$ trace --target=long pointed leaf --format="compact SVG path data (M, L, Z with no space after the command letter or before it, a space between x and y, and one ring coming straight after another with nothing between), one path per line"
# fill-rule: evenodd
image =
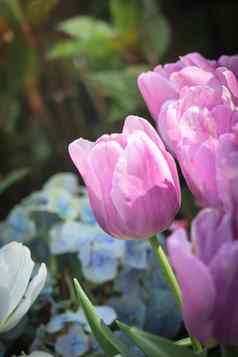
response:
M109 357L118 355L120 353L122 357L128 357L128 353L127 350L121 342L121 341L116 338L108 327L104 323L101 318L97 314L95 308L81 287L77 279L74 279L74 283L77 295L79 299L81 306L84 311L86 317L94 335L100 345L105 352Z
M148 357L176 357L180 356L187 357L194 357L199 355L191 350L182 346L177 345L171 341L167 340L167 339L144 332L136 328L128 326L122 323L117 321L118 326L144 353ZM204 352L198 356L205 357Z

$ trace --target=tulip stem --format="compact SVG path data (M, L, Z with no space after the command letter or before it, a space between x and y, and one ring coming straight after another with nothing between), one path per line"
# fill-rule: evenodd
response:
M162 247L155 236L154 236L150 238L150 243L152 247L154 252L158 258L162 269L167 281L171 288L174 294L177 303L180 309L182 301L180 288L178 284L177 280L168 260L168 259Z
M181 291L175 275L172 269L168 259L162 247L158 241L156 236L152 236L149 240L153 250L158 259L159 259L160 265L168 283L175 296L176 302L179 308L181 308L182 302L182 300ZM193 346L194 351L199 352L197 353L202 352L203 348L199 341L194 337L189 334L192 346Z

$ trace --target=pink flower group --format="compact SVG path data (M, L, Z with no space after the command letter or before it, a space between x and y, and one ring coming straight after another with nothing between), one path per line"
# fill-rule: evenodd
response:
M180 187L174 157L178 162L189 188L203 209L192 223L191 236L189 240L185 229L179 227L168 239L168 252L180 286L182 295L182 309L184 320L191 333L205 343L216 340L225 344L237 345L238 337L238 307L236 301L238 289L238 138L238 56L223 56L217 61L206 59L197 52L182 57L175 63L157 67L152 71L141 74L138 79L139 88L151 114L154 119L165 146L152 126L142 118L130 116L126 120L121 134L104 135L95 142L79 139L70 144L69 151L72 159L82 176L86 184L92 208L101 227L110 234L120 239L140 239L147 238L167 228L173 220L180 206Z

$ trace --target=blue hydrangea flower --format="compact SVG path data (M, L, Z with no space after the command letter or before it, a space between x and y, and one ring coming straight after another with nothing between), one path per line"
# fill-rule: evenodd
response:
M5 243L7 243L14 240L15 241L26 243L33 239L36 234L36 228L34 222L30 218L28 212L20 206L16 206L11 212L4 223L1 224L1 240Z
M43 210L52 212L57 214L61 219L66 220L73 220L79 217L80 209L80 199L74 195L71 194L66 190L62 188L54 188L43 191L35 192L24 200L23 203L28 209L32 211L37 210Z
M143 328L146 316L146 307L142 300L141 300L139 296L138 296L132 292L130 293L121 297L111 298L108 302L108 304L114 308L118 316L118 319L123 322L129 325L135 326L139 328Z
M64 329L65 325L74 323L75 324L79 324L84 331L86 332L90 332L91 330L88 323L87 319L82 309L80 308L79 307L78 311L73 311L69 310L64 313L58 314L52 317L50 321L48 323L46 327L47 332L52 334L57 333ZM115 310L112 307L108 306L95 306L97 314L101 317L103 321L106 325L110 325L117 317Z
M111 255L110 251L104 251L99 247L95 247L90 250L89 259L85 265L85 260L82 264L82 268L83 274L86 280L90 281L96 284L101 284L112 280L116 277L118 269L119 262L117 258Z
M78 179L76 175L72 173L68 172L64 173L62 173L56 174L49 179L45 184L43 187L43 190L49 190L57 188L62 189L63 189L74 195L78 193L79 191Z
M140 292L141 287L140 282L141 270L127 267L122 270L121 270L119 274L116 278L114 282L114 289L124 294L129 294L132 290L135 294L139 294Z
M150 289L150 297L148 301L146 314L145 327L147 331L156 334L169 338L173 338L178 332L181 325L181 315L172 292L167 289Z
M58 314L52 317L50 321L48 323L46 327L47 332L50 333L56 333L62 330L64 327L66 323L78 323L82 328L85 324L85 320L84 315L83 317L81 313L71 311L67 311L64 313Z
M82 251L86 245L87 252L89 249L89 244L93 239L94 231L94 227L90 226L90 225L75 221L68 221L68 222L56 224L50 231L50 250L52 254L59 254L72 253L77 252L82 249Z
M72 195L70 193L63 189L54 189L46 191L49 195L50 199L48 207L49 210L58 214L62 219L69 220L73 220L79 217L80 211L80 202L79 198Z
M113 256L120 259L123 259L125 254L126 242L123 240L119 240L114 238L106 233L97 225L95 228L94 245L99 249L104 250L102 251L107 251Z
M50 201L49 196L46 191L37 191L35 192L34 192L23 200L22 203L22 205L30 210L39 209L46 209Z
M89 200L87 196L85 196L80 198L80 218L82 222L90 224L96 224L97 222L89 202Z
M148 266L147 258L148 250L150 247L147 241L126 241L126 248L125 257L123 262L125 266L128 266L132 268L142 269L146 269Z
M125 251L125 241L116 240L104 232L97 224L93 226L89 226L93 229L88 233L90 234L85 235L85 239L78 242L78 256L81 262L82 266L82 271L85 278L90 281L95 283L100 284L113 280L117 274L119 265L119 261L123 258Z
M72 326L66 334L57 338L55 345L55 351L59 354L64 357L78 357L84 355L89 349L89 337L85 334L83 330L80 326L76 324Z

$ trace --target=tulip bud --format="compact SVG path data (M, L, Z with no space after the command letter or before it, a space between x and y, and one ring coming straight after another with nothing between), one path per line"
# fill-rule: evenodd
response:
M98 222L107 233L121 239L144 239L161 231L169 226L180 206L180 187L175 163L171 155L166 150L157 133L147 121L139 117L129 116L126 120L121 134L103 135L95 143L80 138L69 145L69 152L73 161L83 178L87 188L91 206Z

